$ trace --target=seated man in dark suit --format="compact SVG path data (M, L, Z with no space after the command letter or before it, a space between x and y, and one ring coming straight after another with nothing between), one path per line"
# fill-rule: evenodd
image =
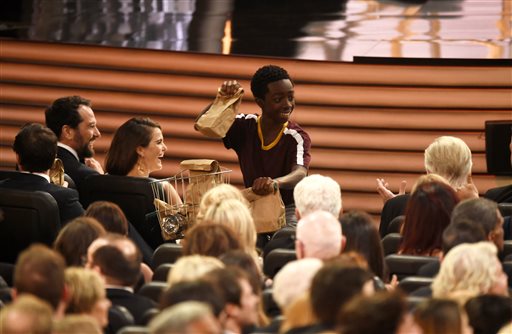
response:
M133 288L141 276L141 268L142 256L136 245L129 238L119 235L110 235L105 238L103 242L98 240L89 247L87 267L97 271L102 275L105 280L107 289L107 298L111 301L113 305L119 305L124 307L133 315L136 325L143 325L143 321L145 313L157 305L149 298L135 294Z
M103 170L99 162L93 158L94 152L93 144L95 140L101 136L96 124L96 119L89 100L83 98L78 96L71 96L57 99L45 111L46 124L55 134L59 139L57 157L62 160L65 172L72 178L78 190L80 190L81 185L87 176L94 174L104 174Z
M5 188L21 190L40 191L46 192L53 196L58 204L61 224L64 224L70 220L83 214L84 210L78 200L78 194L76 190L67 188L50 183L49 171L55 159L57 151L57 139L54 133L49 129L40 124L32 123L24 126L16 136L13 146L17 161L18 167L21 172L16 174L11 177L0 182L0 188Z

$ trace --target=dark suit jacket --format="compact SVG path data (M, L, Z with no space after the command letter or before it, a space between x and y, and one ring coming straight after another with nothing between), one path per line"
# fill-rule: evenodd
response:
M379 228L379 232L382 239L387 233L387 230L390 223L395 217L399 216L404 214L407 203L410 196L408 193L403 195L399 195L387 201L384 206L381 213L381 219Z
M111 288L106 289L107 294L107 298L111 301L113 305L117 305L124 306L133 316L135 320L135 325L143 325L143 316L149 309L157 307L156 303L155 303L150 299L146 297L135 294L129 291L123 289Z
M492 200L498 203L512 203L512 185L508 185L506 186L494 188L489 189L485 194L484 197Z
M80 192L81 186L86 177L96 174L100 174L95 170L88 167L83 163L77 160L75 156L70 152L62 147L58 147L57 157L62 160L64 167L65 173L69 175L74 182Z
M49 183L47 180L40 176L27 173L20 173L0 182L0 188L35 191L43 191L48 193L54 197L59 207L60 220L62 225L75 218L82 215L84 211L78 199L78 193L76 190L63 187Z

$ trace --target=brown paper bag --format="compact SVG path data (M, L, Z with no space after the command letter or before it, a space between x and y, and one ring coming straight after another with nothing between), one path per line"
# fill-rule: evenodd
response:
M188 206L188 218L192 223L195 219L202 196L209 190L217 185L222 183L222 176L220 173L220 168L219 164L216 160L202 159L194 159L190 160L185 160L180 163L180 167L184 170L188 170L189 174L189 178L184 199Z
M250 202L250 208L257 232L258 233L264 233L273 232L278 230L286 225L285 207L278 189L272 194L261 196L254 193L250 187L242 190L243 195Z
M197 119L194 127L205 136L215 138L224 138L229 129L233 123L238 112L238 109L242 99L244 89L240 88L234 95L227 97L219 93L217 95L213 103L207 111Z

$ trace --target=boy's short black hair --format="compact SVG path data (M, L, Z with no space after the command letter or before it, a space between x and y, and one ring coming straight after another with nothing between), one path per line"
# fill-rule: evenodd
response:
M66 96L68 97L63 97L56 100L45 110L45 116L46 126L49 128L60 138L63 126L67 125L72 128L77 128L78 126L83 120L78 111L79 107L83 105L90 107L91 105L90 100L77 96Z
M50 129L40 124L34 123L29 123L24 125L16 136L13 145L13 149L19 158L19 163L23 168L25 170L31 172L44 172L51 168L55 159L57 152L57 137Z
M264 99L265 95L268 91L268 84L277 81L285 79L289 79L293 85L293 81L290 77L288 73L285 69L275 65L267 65L258 69L251 79L251 90L255 98Z

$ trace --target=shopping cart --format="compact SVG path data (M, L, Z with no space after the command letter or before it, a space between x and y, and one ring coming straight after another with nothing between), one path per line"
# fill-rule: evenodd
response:
M230 176L231 170L219 166L217 161L213 160L186 160L181 163L181 167L189 167L169 178L151 182L156 212L162 231L162 235L165 240L170 240L181 239L185 230L194 223L202 196L205 193L210 189L220 184L226 183L230 183Z

